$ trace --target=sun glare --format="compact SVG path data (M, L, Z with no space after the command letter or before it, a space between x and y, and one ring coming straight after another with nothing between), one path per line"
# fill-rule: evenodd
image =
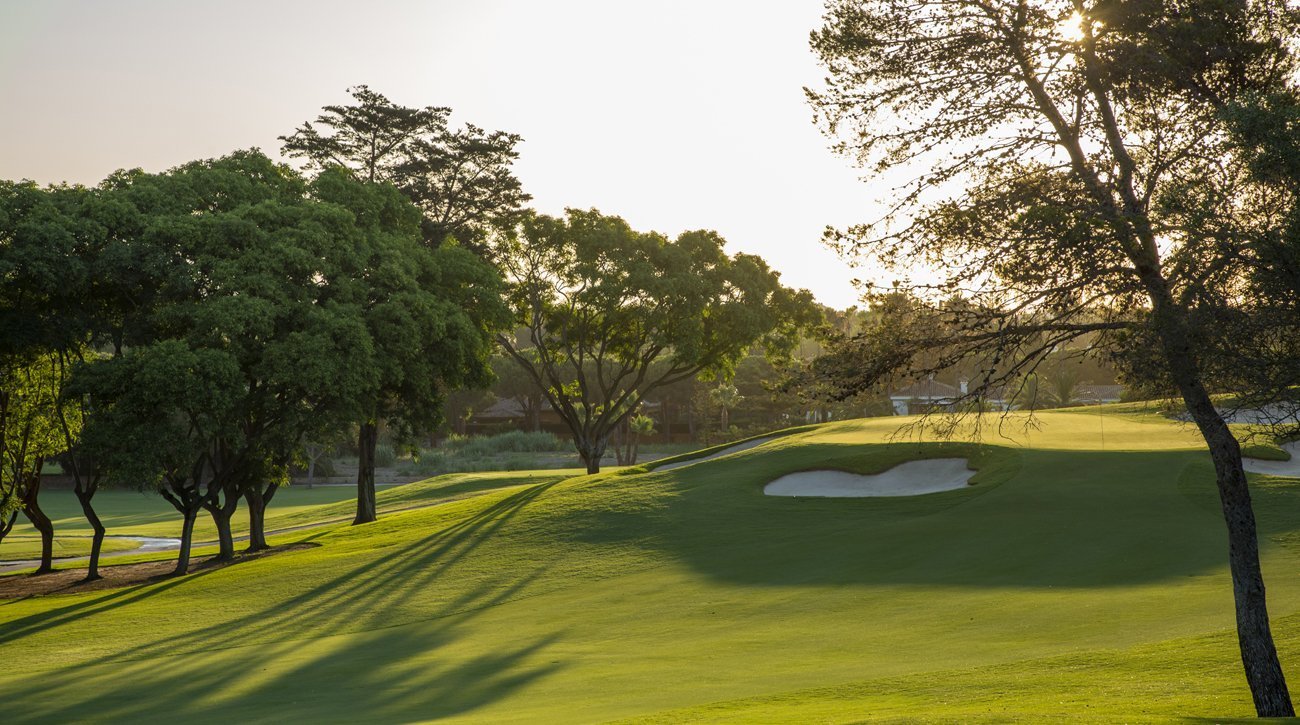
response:
M1062 37L1066 40L1073 43L1081 41L1084 37L1084 19L1080 13L1074 12L1058 26Z

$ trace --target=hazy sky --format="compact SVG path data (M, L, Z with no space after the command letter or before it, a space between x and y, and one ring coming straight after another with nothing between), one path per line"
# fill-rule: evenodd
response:
M801 87L818 83L822 75L806 42L822 15L820 0L761 3L717 0L635 2L569 0L343 1L0 0L0 178L95 183L117 168L139 166L152 171L250 146L277 155L278 137L315 116L321 105L346 101L345 87L365 83L401 105L450 105L454 120L519 133L525 138L516 170L537 209L552 214L572 206L623 216L635 227L674 235L686 229L713 228L729 240L729 249L763 255L790 286L810 288L823 303L843 307L856 302L852 269L819 243L822 228L873 219L888 189L869 187L848 162L827 151L827 142L813 126Z

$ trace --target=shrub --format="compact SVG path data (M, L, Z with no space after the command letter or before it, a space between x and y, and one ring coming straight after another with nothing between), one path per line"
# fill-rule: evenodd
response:
M375 449L375 466L378 468L387 468L391 467L396 463L397 457L393 447L387 444L378 444Z

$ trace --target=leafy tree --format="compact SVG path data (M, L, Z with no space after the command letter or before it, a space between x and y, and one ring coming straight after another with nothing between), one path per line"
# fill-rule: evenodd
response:
M672 242L658 234L635 232L621 219L590 211L570 210L565 218L530 216L513 234L500 237L493 252L506 274L511 308L522 333L497 336L504 350L540 388L573 435L575 447L590 473L597 473L612 433L652 390L701 375L726 375L753 345L759 344L774 354L788 354L801 328L814 324L819 313L808 292L787 290L762 260L749 254L725 255L722 238L710 231L685 232Z
M490 230L510 227L518 220L531 196L525 193L511 168L519 153L514 149L521 140L521 136L500 131L490 132L468 123L463 129L455 131L446 129L440 134L420 138L412 144L406 157L395 171L394 181L424 213L422 227L425 239L435 245L450 236L477 250L481 250Z
M356 418L360 403L378 387L372 343L362 313L366 290L360 276L367 255L366 240L350 210L312 197L313 190L295 173L255 152L239 152L219 160L191 163L164 174L122 174L105 185L137 218L134 242L152 248L152 255L173 261L150 282L155 291L147 314L123 335L127 348L146 349L168 341L196 355L216 354L239 371L241 384L216 426L201 426L207 438L188 467L169 460L163 490L187 518L195 505L208 510L217 525L221 559L234 556L229 522L242 497L250 506L250 549L264 548L263 511L285 478L304 438L320 436ZM158 416L172 409L141 391L142 401L164 406ZM131 391L110 390L119 397Z
M459 245L445 244L430 250L420 243L418 211L392 186L359 183L333 169L321 174L312 185L318 198L350 211L361 255L360 266L345 271L360 288L360 310L374 354L375 388L361 400L359 429L358 508L354 524L375 521L375 457L380 420L400 443L413 444L416 432L433 429L441 422L447 389L486 387L490 379L489 359L493 332L506 324L508 312L502 302L500 279L493 268Z
M0 372L0 541L12 528L16 512L20 510L40 534L42 542L41 562L36 573L52 572L53 540L53 523L40 507L41 475L44 463L65 449L65 440L60 428L60 419L66 422L75 434L80 427L80 420L73 411L62 411L58 372L53 356L41 353L22 365L13 365Z
M437 246L450 236L478 250L488 230L513 224L530 198L510 169L518 154L515 148L521 137L501 131L487 131L471 124L454 131L448 125L449 108L440 107L411 108L400 106L363 85L349 89L355 103L348 106L326 106L314 124L306 123L289 136L280 137L285 155L306 159L310 167L320 170L336 165L371 183L385 181L395 183L423 213L421 227L427 244Z
M921 314L884 316L836 355L848 391L898 370L927 371L974 358L982 362L972 397L1030 373L1058 346L1087 337L1096 352L1124 357L1139 353L1178 392L1211 450L1227 528L1241 657L1259 715L1291 715L1293 710L1270 630L1258 555L1256 528L1238 442L1211 401L1206 385L1215 379L1216 361L1207 323L1235 304L1277 233L1271 221L1286 213L1277 195L1254 180L1222 97L1234 98L1285 85L1293 74L1291 12L1276 4L1200 2L1176 8L1163 4L959 0L922 5L896 0L833 0L812 45L829 71L826 90L809 94L821 122L842 149L879 171L915 165L927 167L888 220L833 233L830 241L899 270L918 260L936 266L945 279L938 287L901 283L917 295Z
M348 89L354 105L326 105L314 123L306 122L292 134L278 138L283 142L283 151L288 157L305 159L310 167L321 170L334 166L343 167L361 179L372 183L392 179L395 168L403 162L413 144L423 137L440 135L446 128L451 109L443 107L408 108L394 104L385 97L362 84Z
M106 478L117 485L157 491L182 515L183 523L176 573L188 572L194 524L205 503L220 497L223 473L229 466L218 460L223 442L238 437L237 406L245 390L237 361L224 351L191 347L183 340L165 340L133 348L123 354L80 369L76 382L79 389L94 395L98 408L84 430L83 446L99 460Z
M725 383L710 390L709 395L710 403L720 411L720 428L724 435L730 430L729 413L741 404L745 399L734 384Z

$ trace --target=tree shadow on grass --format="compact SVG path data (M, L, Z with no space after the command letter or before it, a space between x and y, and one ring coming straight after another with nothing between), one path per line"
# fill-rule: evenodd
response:
M218 620L176 636L161 638L69 668L35 674L8 687L5 699L20 705L13 721L229 719L271 721L293 718L404 721L441 717L478 708L563 667L559 661L543 661L544 651L558 635L517 642L491 652L448 652L468 631L479 612L516 597L546 571L542 566L522 575L505 573L478 581L402 626L387 626L386 617L416 595L429 592L453 574L452 568L551 486L551 482L511 494L446 527L386 553L362 570L348 565L346 571L280 601L253 607L233 618L200 610L166 614ZM0 634L11 639L149 598L186 582L178 581L109 595L81 605L30 616ZM209 596L176 602L201 601L208 607L221 599ZM215 585L236 586L233 579Z
M566 520L555 524L584 543L635 542L658 549L711 578L734 583L771 586L917 584L971 587L1117 587L1221 572L1228 555L1212 470L1198 451L1123 452L1026 450L967 444L892 443L876 445L806 444L794 449L760 449L674 471L628 476L603 484L636 492L636 500L591 496L565 509ZM980 470L974 485L962 490L902 498L789 498L763 495L763 485L788 472L823 469L878 473L906 459L951 456L971 458ZM1255 487L1265 537L1300 528L1300 485Z

